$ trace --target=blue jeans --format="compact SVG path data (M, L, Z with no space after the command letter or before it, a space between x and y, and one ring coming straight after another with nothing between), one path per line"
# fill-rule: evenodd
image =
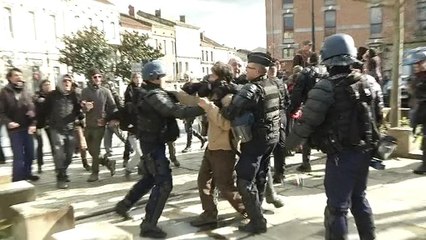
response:
M18 181L25 180L32 175L31 171L32 163L34 159L34 141L32 136L28 133L26 129L25 130L15 131L9 131L9 136L13 154L13 161L12 180L13 182Z

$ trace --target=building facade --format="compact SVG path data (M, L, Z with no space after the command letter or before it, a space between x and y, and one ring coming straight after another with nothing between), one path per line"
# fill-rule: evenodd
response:
M155 15L150 14L142 11L138 11L135 17L145 21L152 24L151 33L151 37L147 44L159 50L165 55L161 59L164 63L168 73L170 73L165 78L166 82L171 83L177 79L176 70L176 39L175 22L167 20L161 17L161 10L156 10Z
M2 33L2 39L0 42L0 75L5 76L7 69L13 66L21 68L23 71L24 77L33 84L28 84L30 90L35 90L38 88L39 82L43 79L48 79L54 83L60 75L67 72L67 66L59 63L59 49L64 46L61 38L65 35L73 33L85 26L96 26L105 31L106 35L111 43L119 43L119 13L113 5L106 1L102 0L93 1L77 0L32 1L30 0L0 0L0 29ZM5 83L5 78L3 81L3 86Z
M229 59L230 59L236 56L236 50L232 48L227 47L218 43L204 35L204 32L200 33L201 47L201 72L203 76L207 75L211 73L211 68L215 62L222 61L220 62L228 63Z
M300 47L301 43L305 40L312 40L313 30L312 25L314 25L315 47L316 52L319 52L324 38L335 33L347 33L354 37L355 42L357 46L364 46L377 48L383 57L384 71L390 70L389 58L391 60L392 38L394 31L393 24L394 8L386 6L393 1L379 0L362 1L348 0L305 0L301 1L289 0L265 0L266 12L267 48L274 57L285 60L287 71L293 67L291 63L295 53ZM420 45L425 45L426 27L426 0L411 0L405 2L405 44L406 48L410 48Z

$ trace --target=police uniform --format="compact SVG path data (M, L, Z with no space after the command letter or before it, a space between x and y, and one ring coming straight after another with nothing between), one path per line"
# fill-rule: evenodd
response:
M280 95L276 84L266 77L266 71L265 75L261 75L247 83L234 97L229 107L224 109L223 115L232 121L245 114L252 114L253 118L253 124L247 128L251 130L252 139L241 144L241 156L236 166L237 180L237 188L242 197L250 222L246 225L239 227L241 231L256 233L266 232L266 220L263 216L261 205L264 195L266 179L269 163L269 157L275 146L278 141L280 124ZM255 63L267 67L272 65L271 57L263 53L256 52L248 55L248 63Z
M309 93L300 121L296 123L287 141L288 147L294 147L301 143L309 138L312 144L320 148L327 156L324 184L327 198L324 222L326 240L348 239L347 214L349 207L354 217L361 240L375 239L375 227L371 208L365 196L369 166L372 158L372 148L371 129L366 127L372 124L364 118L370 111L367 104L371 104L372 99L370 86L366 80L360 76L351 74L350 65L356 62L356 50L352 37L346 34L336 34L326 38L321 52L323 63L328 69L329 77L318 82ZM358 102L353 99L362 95Z
M413 91L413 96L416 101L416 103L414 115L414 119L410 119L414 124L414 130L417 125L422 125L422 133L423 135L421 147L423 152L422 157L422 164L413 171L416 174L426 174L426 69L422 66L417 66L420 68L418 72L416 72L413 80L412 81L411 87ZM410 51L412 52L408 57L407 64L414 64L425 65L426 57L426 47L420 47Z
M184 119L199 116L205 112L199 107L185 107L178 104L172 99L170 95L157 84L148 81L135 96L137 105L137 122L138 136L140 140L140 144L143 155L142 159L144 171L142 179L137 182L123 199L116 206L116 212L123 216L127 216L127 211L139 200L147 193L151 192L146 208L145 218L141 224L141 230L140 235L144 237L162 238L166 237L166 233L157 227L158 220L161 215L172 188L172 178L171 171L168 160L165 153L165 143L176 140L179 134L179 129L177 125L176 118ZM155 60L144 65L142 73L143 80L156 80L166 75L165 69L159 60Z

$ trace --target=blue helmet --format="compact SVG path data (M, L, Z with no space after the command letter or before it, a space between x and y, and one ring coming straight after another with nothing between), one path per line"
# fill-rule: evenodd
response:
M410 65L426 60L426 47L417 47L419 48L415 48L408 51L406 56L404 59L403 64L406 65Z
M357 50L353 39L350 35L346 34L335 34L326 38L324 42L323 46L320 52L322 60L322 64L329 66L347 66L359 61L356 59L357 55Z
M142 73L142 77L144 81L152 80L156 80L166 75L166 70L164 66L160 60L154 60L152 61L147 63L143 66Z

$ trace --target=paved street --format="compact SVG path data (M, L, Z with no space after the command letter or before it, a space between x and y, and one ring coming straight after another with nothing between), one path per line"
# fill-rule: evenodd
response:
M282 208L276 209L270 204L264 203L265 215L268 221L269 228L267 233L260 236L250 236L239 232L237 227L243 221L233 210L228 203L223 201L219 202L220 223L216 226L210 226L200 229L190 226L189 221L202 211L196 186L197 171L200 165L202 153L199 149L199 142L195 141L193 145L194 152L186 154L178 154L178 158L181 162L182 166L178 168L173 167L174 188L159 224L167 232L170 239L255 239L273 239L308 240L323 239L324 232L322 223L323 219L323 212L326 200L323 187L323 181L324 159L320 158L314 161L312 174L297 174L294 167L300 162L301 156L297 154L287 160L290 165L285 184L275 186L278 192L284 196L286 205ZM371 170L370 175L368 193L368 198L374 210L377 227L378 239L404 239L409 240L426 239L426 194L422 191L426 183L425 177L411 174L411 169L418 164L419 160L401 159L394 159L386 162L387 169L383 171ZM136 208L131 212L132 220L125 221L112 212L113 206L126 192L139 177L133 174L130 179L125 179L121 164L122 146L118 146L114 151L118 169L117 174L111 177L106 169L101 169L100 182L86 183L89 173L84 170L76 157L70 167L71 188L67 190L56 190L53 165L50 155L46 155L46 162L40 181L35 183L37 194L37 201L54 200L72 203L75 209L75 215L78 223L102 221L113 223L131 233L138 239L138 226L143 215L144 207L147 197L144 197ZM350 217L350 239L358 239L353 219ZM177 142L177 149L179 153L185 146L185 134ZM2 170L10 169L10 160L7 165L1 166ZM323 155L315 153L316 158ZM300 177L304 181L296 181Z

